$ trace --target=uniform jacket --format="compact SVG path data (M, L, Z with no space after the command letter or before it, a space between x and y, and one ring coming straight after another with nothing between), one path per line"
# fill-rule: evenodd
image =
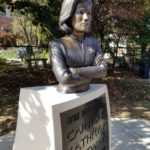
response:
M50 42L52 66L53 71L59 83L58 90L65 93L80 92L87 90L89 87L90 80L93 78L100 78L105 76L107 72L107 65L103 57L103 54L98 42L95 38L89 37L85 37L81 40L77 39L77 38L70 35L71 36L66 36L60 39L54 40ZM74 72L71 72L73 68Z

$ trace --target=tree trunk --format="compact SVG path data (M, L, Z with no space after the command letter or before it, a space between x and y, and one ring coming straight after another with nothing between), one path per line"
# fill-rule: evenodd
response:
M146 51L147 45L143 44L141 46L141 59L143 57Z
M103 46L104 40L104 27L101 27L101 30L98 32L100 33L101 45L100 45L103 50L104 48L104 44Z
M114 73L115 66L117 58L119 45L120 40L119 38L116 42L116 47L114 47L114 53L113 60L112 69L112 73Z

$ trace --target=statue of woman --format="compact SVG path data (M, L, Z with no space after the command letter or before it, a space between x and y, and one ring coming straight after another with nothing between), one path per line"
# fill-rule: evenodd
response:
M107 64L103 58L103 54L98 42L95 38L89 36L88 34L91 28L91 18L92 4L92 0L64 0L62 5L59 22L60 28L67 33L67 35L59 39L50 42L51 52L52 68L55 75L59 83L57 87L57 91L64 93L77 93L87 91L89 88L90 82L92 78L101 78L106 76L107 70Z

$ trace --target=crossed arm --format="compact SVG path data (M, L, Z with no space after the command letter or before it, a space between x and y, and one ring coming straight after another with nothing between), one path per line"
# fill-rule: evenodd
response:
M64 57L63 49L57 41L53 41L55 42L51 42L51 46L52 62L52 67L55 75L59 83L64 84L75 85L79 85L87 83L93 78L101 78L105 76L106 76L107 70L107 65L104 59L103 58L102 53L99 47L97 47L98 49L96 54L92 65L91 66L81 67L68 67L66 64L65 55Z

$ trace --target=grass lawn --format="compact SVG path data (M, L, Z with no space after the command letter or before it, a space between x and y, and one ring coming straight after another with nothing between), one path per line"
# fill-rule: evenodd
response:
M0 58L9 59L16 59L16 49L15 49L1 50L0 48Z
M121 70L115 72L115 76L109 76L103 79L104 80L99 79L93 80L93 83L106 83L108 87L110 100L111 112L112 117L133 118L140 118L149 120L150 116L150 82L141 79L137 76L130 72L124 72L123 74L123 70L119 71ZM7 71L6 70L0 73L0 129L0 135L6 134L10 131L15 130L16 126L17 113L18 109L18 104L20 88L23 87L37 86L46 85L52 85L57 84L57 82L54 76L52 71L49 69L44 69L31 72L30 72L26 69L21 68L23 69L12 68Z

